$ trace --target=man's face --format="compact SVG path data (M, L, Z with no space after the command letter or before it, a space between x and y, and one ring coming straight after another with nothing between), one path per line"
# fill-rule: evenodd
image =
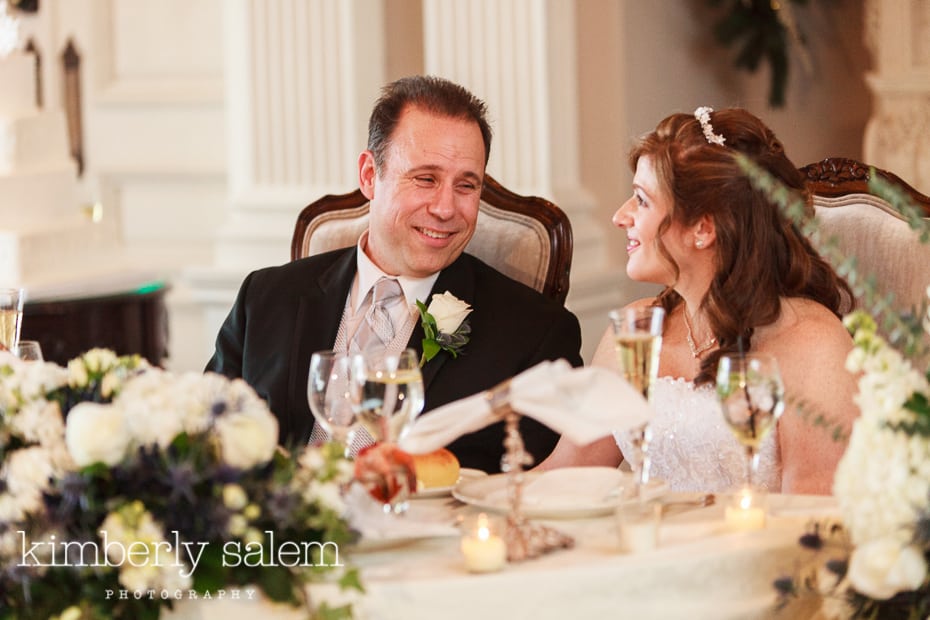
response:
M485 169L485 146L477 123L433 114L409 105L404 111L391 137L381 172L377 172L372 152L366 150L359 156L359 182L363 193L370 201L370 224L366 252L375 264L389 275L425 277L444 269L460 255L474 233Z

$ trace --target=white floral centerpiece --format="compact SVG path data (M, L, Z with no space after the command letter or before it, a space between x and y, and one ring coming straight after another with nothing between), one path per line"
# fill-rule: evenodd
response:
M0 361L0 618L158 618L160 610L184 599L206 597L221 589L248 585L272 600L304 605L327 618L350 617L351 607L313 606L303 586L314 578L336 578L346 587L358 587L357 576L339 556L339 546L353 538L345 519L339 487L350 480L353 471L338 449L309 447L293 454L277 446L278 424L266 405L245 382L211 374L174 374L152 367L137 356L123 357L97 348L70 362L66 369L50 363L20 361L5 353Z
M861 413L854 424L848 445L835 474L834 493L842 513L842 523L827 527L817 522L800 543L828 560L817 563L800 578L786 578L776 583L784 603L807 590L823 597L823 615L828 618L895 618L921 620L930 616L930 451L930 386L927 375L916 370L909 361L876 333L876 321L862 310L846 316L845 323L854 335L855 348L846 361L848 370L861 374L855 399ZM926 323L930 327L930 314Z
M869 310L856 310L843 319L853 337L854 347L847 359L846 368L859 376L855 401L860 411L849 437L849 443L836 471L833 490L842 517L840 522L814 522L799 543L816 555L799 573L775 581L781 607L790 603L794 597L812 595L822 599L821 617L923 620L930 617L930 396L930 370L915 368L916 360L926 359L930 320L927 299L918 312L896 310L893 297L877 295L874 277L857 272L855 259L841 255L835 239L820 239L816 220L804 211L805 203L744 157L741 162L752 182L780 204L789 217L811 237L819 251L844 275L856 294L864 298ZM930 238L930 227L920 211L901 190L871 171L869 187L906 218L925 244ZM821 417L814 417L815 424L830 424ZM879 335L879 323L889 338Z

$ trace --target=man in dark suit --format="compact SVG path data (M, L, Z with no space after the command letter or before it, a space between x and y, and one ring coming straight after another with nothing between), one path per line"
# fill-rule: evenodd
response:
M323 349L347 349L371 299L369 292L377 278L397 279L407 303L397 305L393 316L397 331L395 348L409 347L421 352L424 333L414 302L448 291L470 305L470 339L456 358L444 349L423 366L426 411L484 390L544 360L564 358L576 366L581 366L579 321L561 305L512 280L463 251L474 232L491 136L484 103L460 86L439 78L416 76L388 84L370 116L368 149L359 155L359 184L370 203L370 225L355 247L329 252L249 274L216 340L216 351L206 369L245 379L269 404L279 421L282 444L306 443L314 423L306 398L310 353ZM464 466L499 472L503 438L502 423L455 440L449 447ZM525 444L538 463L553 449L558 437L554 432L526 418L520 423Z

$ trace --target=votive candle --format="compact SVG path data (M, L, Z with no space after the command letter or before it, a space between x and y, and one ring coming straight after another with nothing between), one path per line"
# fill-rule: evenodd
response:
M746 531L761 529L765 527L766 516L759 497L753 494L752 490L744 489L734 497L730 504L725 509L725 523L734 529Z
M478 573L500 571L506 563L506 546L504 540L493 531L489 518L485 513L480 513L476 519L474 527L465 531L461 540L461 550L465 560L465 564L468 571Z

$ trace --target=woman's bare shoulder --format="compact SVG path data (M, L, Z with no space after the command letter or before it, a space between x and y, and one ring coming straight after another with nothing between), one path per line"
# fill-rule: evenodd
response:
M776 323L759 331L758 348L772 353L783 362L788 362L796 368L808 368L821 364L837 365L842 369L845 359L852 347L852 338L839 318L823 305L808 299L791 298L783 300L781 316Z

